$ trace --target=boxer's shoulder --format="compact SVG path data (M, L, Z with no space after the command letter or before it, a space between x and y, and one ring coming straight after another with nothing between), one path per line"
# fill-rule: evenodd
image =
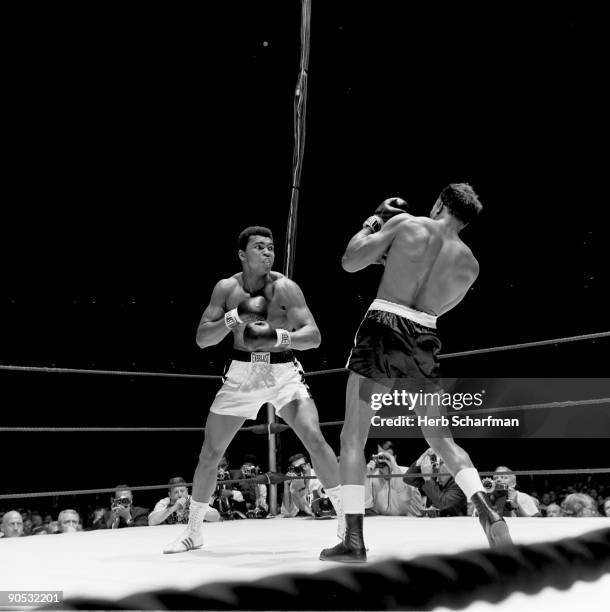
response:
M436 221L428 217L420 216L422 217L412 217L404 219L403 223L402 225L407 229L414 232L433 234L437 234L441 231L440 227Z
M291 279L281 274L271 285L272 289L272 294L275 299L294 301L296 299L302 299L302 291L297 283Z
M417 217L406 215L400 215L401 219L397 219L398 226L395 229L397 237L401 237L409 241L414 241L418 242L431 240L430 238L441 235L441 230L432 219L425 217Z
M280 283L283 281L288 280L288 277L281 273L276 271L272 271L268 274L270 274L270 278L272 283Z
M267 287L270 292L271 297L276 297L286 292L286 291L290 286L290 284L294 282L284 275L278 272L270 272L270 281Z
M224 308L231 308L237 305L242 298L243 290L237 274L230 277L219 280L216 284L213 294L213 301L224 304Z
M226 295L228 295L237 290L241 289L242 285L241 278L241 273L238 273L230 277L221 279L217 284L216 287L222 292Z

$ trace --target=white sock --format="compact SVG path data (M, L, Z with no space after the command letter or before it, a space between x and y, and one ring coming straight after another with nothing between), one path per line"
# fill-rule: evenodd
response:
M480 491L485 491L476 468L472 467L473 468L464 468L457 473L455 477L455 481L465 494L469 501L473 494Z
M365 504L365 489L364 485L342 485L341 490L342 506L344 514L364 514Z
M338 516L343 513L342 505L341 490L341 485L337 485L336 487L330 488L326 488L325 491L329 497L334 508Z
M204 517L209 508L209 503L198 502L191 498L189 510L189 514L188 531L194 534L199 534L202 528Z

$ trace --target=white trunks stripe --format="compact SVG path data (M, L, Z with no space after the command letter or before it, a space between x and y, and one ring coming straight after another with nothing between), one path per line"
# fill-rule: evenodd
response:
M411 308L406 306L378 298L374 300L368 310L378 310L392 313L411 320L426 327L436 329L436 325L437 317Z

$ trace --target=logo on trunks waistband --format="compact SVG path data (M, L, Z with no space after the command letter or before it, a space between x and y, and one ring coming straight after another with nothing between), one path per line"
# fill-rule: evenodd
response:
M251 354L251 363L265 363L269 364L270 362L270 352L254 352L252 353Z

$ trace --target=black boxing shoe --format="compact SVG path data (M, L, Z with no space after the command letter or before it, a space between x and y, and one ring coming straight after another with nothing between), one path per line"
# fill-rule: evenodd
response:
M346 526L346 530L343 542L331 548L325 549L320 554L320 560L348 563L363 563L367 561L367 554L365 545L363 539L363 514L345 514Z
M472 495L471 499L477 511L480 523L483 529L491 547L494 548L500 546L513 544L507 525L503 518L490 504L484 492L480 491Z

